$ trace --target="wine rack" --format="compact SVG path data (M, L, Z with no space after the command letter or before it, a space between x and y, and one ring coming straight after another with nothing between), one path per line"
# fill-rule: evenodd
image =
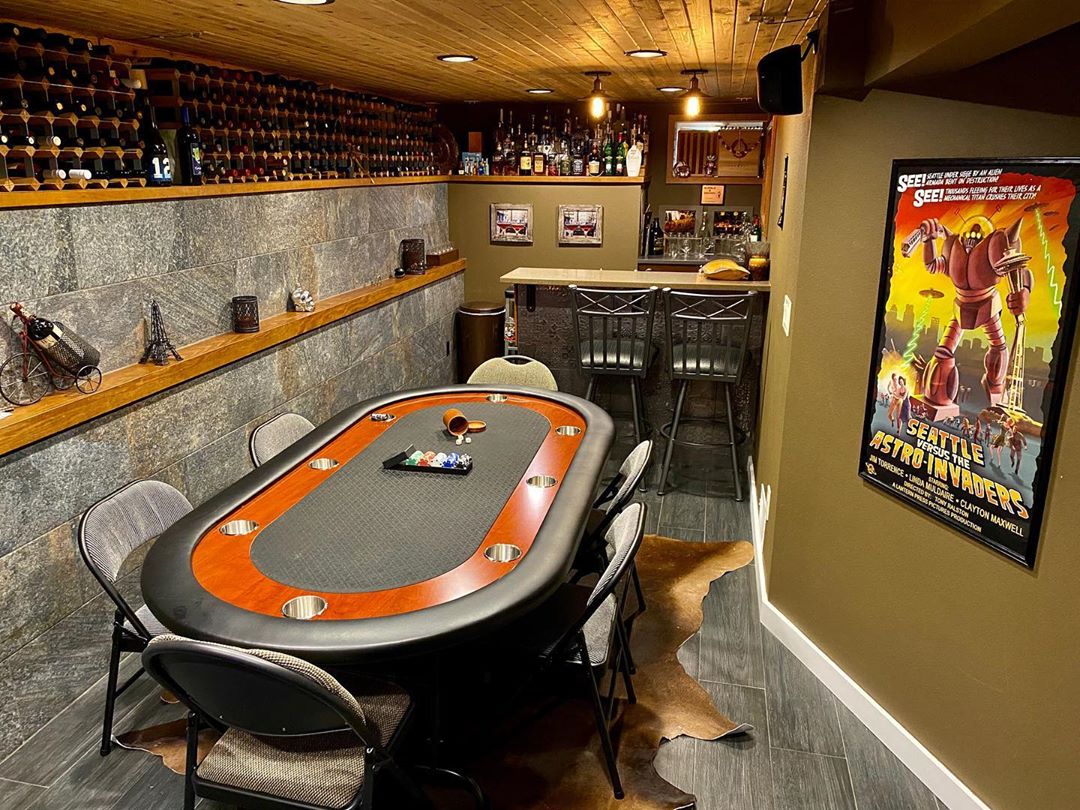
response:
M0 23L0 191L144 188L154 147L160 148L159 130L180 130L185 110L201 154L202 184L337 180L360 178L411 178L437 175L434 109L280 76L161 58L134 60L116 54L111 46L93 44L88 40L9 23ZM174 183L182 179L174 164ZM156 122L143 118L150 109Z
M265 182L276 180L318 180L363 177L414 177L435 175L433 109L272 75L155 59L146 70L150 97L161 129L180 128L184 109L202 147L203 183Z
M142 81L130 60L116 56L110 46L92 45L88 40L0 23L0 191L45 190L128 187L145 185L139 129L141 122L139 91Z

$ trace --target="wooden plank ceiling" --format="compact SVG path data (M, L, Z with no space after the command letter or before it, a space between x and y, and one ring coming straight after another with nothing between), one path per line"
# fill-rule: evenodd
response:
M91 36L132 42L144 47L418 100L520 100L528 87L550 87L556 91L549 100L570 100L584 95L591 86L582 70L611 70L604 86L620 100L661 100L658 85L686 85L681 69L703 67L710 70L702 89L724 100L755 96L755 63L771 49L801 41L818 16L827 0L437 0L337 0L334 4L316 7L294 6L263 0L0 0L0 16ZM437 54L463 52L479 56L478 63L449 65L434 61ZM626 49L658 48L669 52L665 58L645 60L624 56ZM776 19L775 24L750 20L750 15L763 13Z

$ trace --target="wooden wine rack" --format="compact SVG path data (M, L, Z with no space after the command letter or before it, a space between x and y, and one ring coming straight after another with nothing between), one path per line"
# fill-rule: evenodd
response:
M158 58L136 60L115 55L110 48L0 22L0 131L9 141L0 145L0 191L138 189L147 185L140 126L142 110L149 103L162 130L179 129L184 108L203 147L203 183L207 185L240 183L346 181L358 178L395 179L436 177L434 109L279 76ZM89 169L92 179L58 178L58 170ZM179 167L174 165L174 182L180 184Z
M427 108L274 76L179 63L161 66L158 59L146 70L151 98L161 128L179 128L182 108L188 110L190 124L204 146L203 165L204 182L215 183L314 180L333 180L357 177L419 177L436 175L433 156L433 111Z
M20 191L125 188L144 186L142 149L137 146L125 148L124 143L136 143L140 122L134 115L138 107L138 92L122 83L136 79L131 62L98 49L94 52L76 52L8 38L0 39L0 58L6 65L25 63L35 69L33 79L10 70L0 74L0 132L8 137L8 144L0 144L0 191ZM72 78L72 71L82 78L93 76L121 82L119 86L101 87ZM55 173L59 170L90 169L91 179L71 178L59 179ZM23 143L29 135L35 139L34 145ZM58 102L63 111L51 111ZM125 118L112 113L123 109ZM60 146L53 143L52 138L60 138Z

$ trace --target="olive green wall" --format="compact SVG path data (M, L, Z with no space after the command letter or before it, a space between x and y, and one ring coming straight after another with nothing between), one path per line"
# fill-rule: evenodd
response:
M502 301L505 285L498 280L502 275L520 266L579 268L635 269L638 250L638 235L642 204L642 185L451 183L449 187L450 238L467 262L465 299ZM603 246L558 246L557 209L559 204L603 204ZM532 245L490 244L490 205L494 203L533 204L534 240Z
M1080 413L1069 410L1080 394L1080 369L1071 368L1036 570L1029 571L860 481L857 471L892 159L906 157L1069 155L1080 142L1080 119L876 91L860 102L821 96L814 100L800 242L788 279L795 302L790 340L775 328L770 335L770 361L762 433L778 442L758 469L763 482L773 486L772 514L766 532L769 597L812 640L991 807L1042 810L1077 808L1080 791L1080 620L1080 554L1075 521L1080 509ZM788 211L793 212L795 185L790 178Z

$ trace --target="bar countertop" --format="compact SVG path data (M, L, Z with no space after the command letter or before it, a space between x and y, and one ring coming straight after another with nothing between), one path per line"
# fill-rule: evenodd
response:
M711 280L695 272L678 272L588 269L519 267L499 278L501 282L509 284L560 286L577 285L597 287L623 287L627 288L655 286L697 291L712 290L768 291L771 284L767 281L747 281Z

